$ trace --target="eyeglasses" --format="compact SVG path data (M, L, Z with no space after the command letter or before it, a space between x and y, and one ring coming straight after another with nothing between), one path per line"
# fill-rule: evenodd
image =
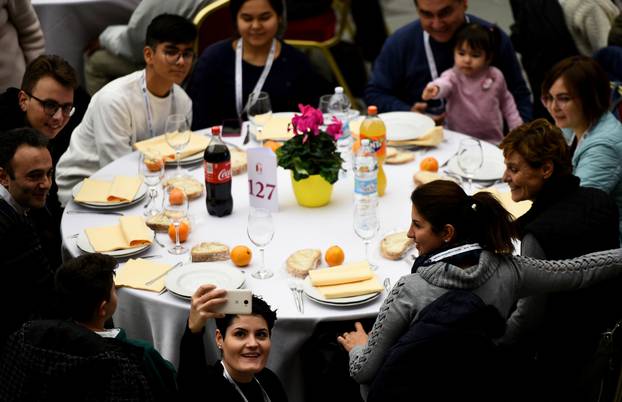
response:
M40 103L43 107L45 113L50 117L54 116L60 108L63 116L68 117L72 116L75 112L75 108L72 103L60 104L58 102L51 100L44 100L40 99L29 93L24 91L28 96L34 99Z
M548 94L541 96L541 102L545 107L549 107L553 102L560 108L564 108L568 103L574 99L573 97L567 94L559 94L555 96Z
M195 55L193 50L187 49L183 51L177 48L165 48L163 51L167 63L172 65L177 64L181 57L186 62L192 62Z

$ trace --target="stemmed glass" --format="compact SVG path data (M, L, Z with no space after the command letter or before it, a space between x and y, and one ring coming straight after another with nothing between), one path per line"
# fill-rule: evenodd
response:
M468 180L469 186L468 192L472 194L472 180L475 172L480 169L483 163L483 152L480 140L469 138L461 140L457 156L457 161L459 168L463 171L464 175Z
M189 205L188 198L184 191L178 187L168 186L164 195L163 208L165 216L171 220L175 228L175 245L168 249L169 253L177 255L185 253L189 250L181 245L179 235L179 228L182 220L187 217Z
M247 113L256 136L261 131L263 127L272 117L272 109L269 94L266 92L260 92L258 93L250 93L248 101L248 108Z
M275 231L271 213L268 209L251 207L248 217L247 233L250 240L259 248L261 256L261 264L259 270L252 273L252 277L259 279L266 279L272 277L273 273L271 270L265 269L264 258L264 249L266 245L270 243L273 238Z
M355 233L363 240L365 248L365 257L368 262L371 269L375 270L379 267L369 259L369 246L373 238L379 230L379 222L376 210L376 205L365 203L356 203L354 208L353 223Z
M177 163L176 176L182 176L181 164L180 163L180 154L190 141L191 135L190 127L185 115L179 114L173 114L167 117L165 129L165 138L168 144L175 150Z
M149 188L149 200L145 207L144 216L153 216L158 214L159 210L156 205L155 201L158 194L157 186L164 177L165 171L165 164L160 152L150 152L146 154L140 153L139 162L139 173Z

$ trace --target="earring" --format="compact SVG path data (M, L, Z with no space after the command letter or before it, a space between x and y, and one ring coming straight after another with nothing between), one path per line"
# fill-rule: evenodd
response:
M218 349L222 349L222 344L217 344Z
M444 239L444 242L447 243L449 242L449 239Z

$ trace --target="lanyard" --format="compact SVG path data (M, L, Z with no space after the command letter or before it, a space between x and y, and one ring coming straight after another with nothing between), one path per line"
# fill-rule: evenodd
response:
M152 114L149 96L148 91L146 87L146 73L144 69L140 82L141 89L143 96L145 105L147 121L147 126L149 133L150 138L156 137L155 136L152 119ZM170 92L171 96L171 114L175 114L176 110L175 98L174 89L174 85L173 85ZM134 142L136 142L137 138L134 138Z
M480 245L475 243L467 244L453 248L449 249L434 255L427 260L430 262L437 262L450 257L471 251L478 250L482 249Z
M232 378L228 372L226 367L222 361L220 362L223 367L223 376L232 384L243 399L244 402L248 402L248 400L241 390L237 384ZM256 381L260 388L262 392L264 402L271 402L270 398L269 397L261 384L257 379L255 376L254 379Z
M269 53L263 70L256 84L247 101L246 106L242 109L242 61L243 39L239 38L236 46L235 63L235 85L236 109L239 119L249 106L257 97L263 86L272 66L276 49L276 39L273 39Z

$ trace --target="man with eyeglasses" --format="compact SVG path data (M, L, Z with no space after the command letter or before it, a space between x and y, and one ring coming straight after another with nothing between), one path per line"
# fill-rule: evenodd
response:
M85 61L85 79L88 92L93 95L107 83L117 78L128 74L134 71L144 68L145 64L143 53L144 40L148 26L156 16L166 13L176 14L192 20L199 10L215 0L142 0L132 13L127 25L115 25L107 27L96 40L90 43Z
M44 207L52 182L53 165L51 155L47 148L47 139L32 128L24 127L8 131L0 135L0 254L2 258L3 281L6 285L0 293L0 304L7 307L3 313L3 324L0 333L0 347L4 342L6 336L16 329L26 320L54 316L53 273L43 249L40 238L31 217L32 212Z
M190 21L178 15L162 14L153 19L147 30L145 45L143 52L146 66L144 70L137 71L115 80L105 86L94 95L82 121L73 132L69 147L57 165L56 176L61 204L65 205L71 197L71 190L78 183L112 161L132 152L134 143L165 133L166 118L172 114L182 114L189 123L192 119L192 101L180 86L190 71L194 58L193 45L196 35L196 28Z
M429 113L439 124L442 120L444 105L439 101L422 102L421 93L428 82L439 77L441 73L453 66L453 35L466 22L477 22L489 28L492 24L474 16L466 14L467 0L414 0L419 19L399 29L388 38L374 64L372 75L365 92L365 100L367 104L376 104L380 112L399 111L413 111ZM520 65L508 36L501 31L501 36L493 60L493 65L503 72L509 89L514 98L523 121L531 121L532 105L529 90L523 78Z

